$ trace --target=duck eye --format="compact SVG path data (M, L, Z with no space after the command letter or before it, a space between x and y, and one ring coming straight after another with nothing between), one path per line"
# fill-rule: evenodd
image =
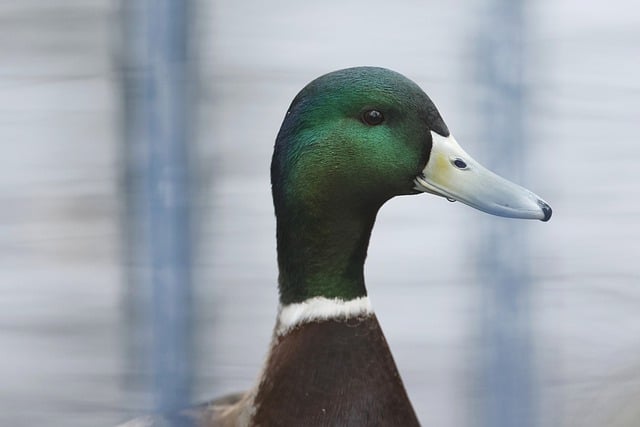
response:
M380 111L376 110L369 110L365 112L364 113L362 118L365 123L369 125L374 126L381 124L384 120L384 116L383 115Z
M466 169L467 167L467 165L465 161L459 158L456 158L452 160L453 165L460 169Z

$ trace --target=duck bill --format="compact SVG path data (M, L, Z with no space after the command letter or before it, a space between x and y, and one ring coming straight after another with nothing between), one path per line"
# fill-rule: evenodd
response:
M459 201L477 209L493 215L512 218L533 219L548 221L552 213L550 206L542 199L530 191L501 177L482 166L460 147L453 136L444 137L432 131L432 147L429 160L421 175L415 179L415 189L445 197L450 200Z

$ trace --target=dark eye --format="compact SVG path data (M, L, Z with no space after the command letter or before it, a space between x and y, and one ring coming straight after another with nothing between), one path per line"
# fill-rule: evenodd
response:
M364 111L363 118L362 116L364 122L369 125L374 126L381 124L384 120L384 116L383 115L380 111L376 110L369 110L365 112Z

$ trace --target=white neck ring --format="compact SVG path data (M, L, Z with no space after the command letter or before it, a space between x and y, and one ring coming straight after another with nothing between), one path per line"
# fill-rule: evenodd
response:
M307 323L316 322L333 319L342 319L344 320L357 317L361 317L373 314L373 310L369 298L365 296L346 301L338 298L331 299L323 297L314 297L302 302L289 304L280 307L276 329L276 335L281 336L300 325Z

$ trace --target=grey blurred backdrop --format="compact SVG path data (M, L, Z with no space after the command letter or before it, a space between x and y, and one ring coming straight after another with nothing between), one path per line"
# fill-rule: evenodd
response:
M0 0L0 378L0 426L108 426L151 407L148 392L137 383L139 365L132 359L127 311L126 239L122 236L123 188L122 116L120 48L122 42L120 2L105 0ZM263 360L277 309L274 221L268 172L273 142L287 106L300 88L320 74L352 65L377 65L395 69L419 83L434 100L458 141L482 163L492 158L490 126L483 125L476 70L478 34L484 30L482 1L328 1L320 2L196 1L190 62L197 73L197 127L193 138L196 228L194 270L195 317L194 402L252 386ZM638 167L640 126L640 8L635 1L540 0L526 3L526 163L519 181L549 201L555 212L550 223L525 222L531 276L532 350L539 426L640 425L640 196ZM380 211L365 270L370 294L420 419L432 426L472 426L476 404L492 392L476 386L479 332L477 325L482 295L474 272L478 226L484 214L439 198L425 196L394 199Z

